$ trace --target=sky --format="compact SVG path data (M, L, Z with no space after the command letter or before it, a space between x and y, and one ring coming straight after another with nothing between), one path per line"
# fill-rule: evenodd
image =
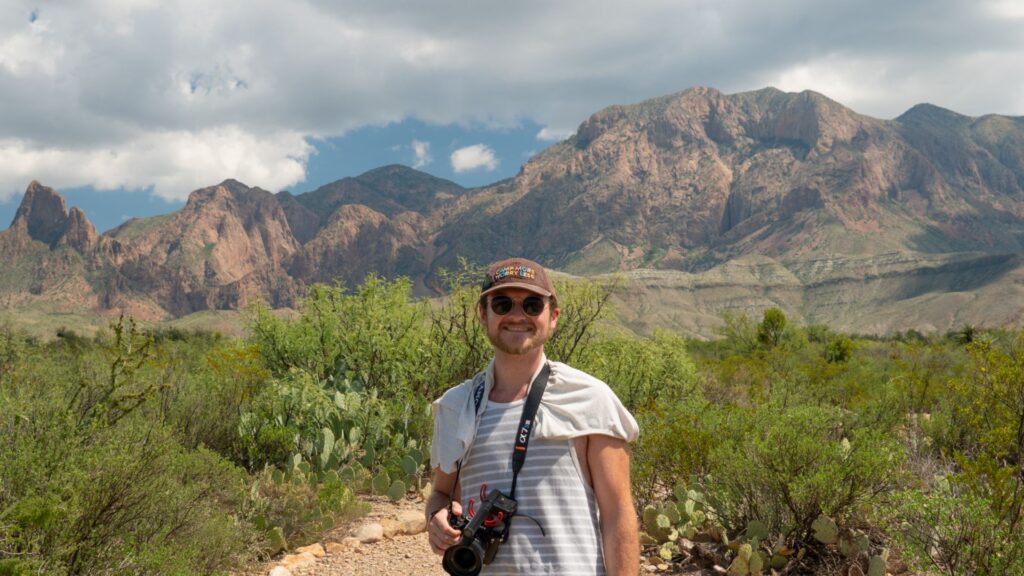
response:
M79 205L102 232L131 217L170 212L181 206L191 191L232 178L269 190L300 192L386 164L400 163L467 186L481 186L515 175L531 155L572 134L588 116L610 105L632 103L705 85L730 93L772 86L787 91L815 90L859 112L889 119L925 101L974 117L988 113L1024 115L1024 0L637 0L614 2L599 0L428 0L75 0L0 2L0 228L10 222L27 185L34 180L58 189L72 205Z

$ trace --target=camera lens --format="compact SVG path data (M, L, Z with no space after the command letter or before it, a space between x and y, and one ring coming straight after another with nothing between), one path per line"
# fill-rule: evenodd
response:
M469 547L458 549L453 555L453 564L464 571L472 571L476 567L480 560L476 553Z
M460 542L446 550L443 558L442 567L448 573L454 576L476 576L481 570L484 550L478 541L473 540L467 543Z

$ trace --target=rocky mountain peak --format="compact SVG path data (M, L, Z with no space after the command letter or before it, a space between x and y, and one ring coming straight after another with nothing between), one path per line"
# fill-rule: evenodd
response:
M44 186L36 181L32 181L27 188L13 221L11 227L23 226L32 239L52 245L59 239L63 232L68 215L65 200L55 189Z
M928 124L935 128L948 128L964 124L970 121L969 117L930 103L922 103L914 106L896 118L896 122L903 124Z
M24 230L30 238L53 247L68 246L83 252L95 247L98 237L95 229L82 210L75 206L68 211L64 198L54 189L43 185L36 181L32 181L27 189L10 228Z
M94 226L87 218L83 211L75 205L70 210L67 217L63 233L57 241L57 245L65 245L84 253L94 248L98 242L98 237Z

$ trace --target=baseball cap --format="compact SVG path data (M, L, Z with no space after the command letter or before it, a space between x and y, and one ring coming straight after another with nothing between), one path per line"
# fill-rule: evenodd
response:
M521 288L548 297L554 296L554 287L543 267L535 262L522 258L511 258L492 263L488 269L486 277L482 285L481 297L502 288Z

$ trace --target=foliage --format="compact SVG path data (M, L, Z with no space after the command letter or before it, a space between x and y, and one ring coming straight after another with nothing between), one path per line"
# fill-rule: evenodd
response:
M754 520L765 523L772 534L781 534L797 542L808 541L815 518L824 515L849 523L855 523L858 508L894 487L900 454L896 441L878 430L862 429L844 430L841 412L835 409L805 405L791 408L769 407L759 410L738 410L730 437L711 453L706 487L710 497L721 503L718 512L724 525L737 529Z
M950 576L965 574L994 575L1024 573L1024 535L1019 528L1004 521L992 512L994 502L970 492L958 492L952 482L943 481L930 491L910 490L899 493L894 500L894 510L888 519L894 524L893 535L912 560L922 569L936 569Z
M767 348L773 348L780 344L786 325L786 319L784 313L778 308L772 307L765 310L763 314L763 320L758 326L757 335L758 341Z
M142 574L213 572L226 568L241 557L249 539L246 529L224 513L241 500L244 477L227 462L207 450L184 450L166 427L145 417L139 405L120 403L114 419L111 411L96 411L104 402L90 402L96 397L79 394L79 384L69 391L47 377L46 366L36 362L33 372L44 386L5 387L0 402L0 478L0 555L17 559L22 569L73 574L110 574L127 572ZM116 355L110 375L123 360L137 365L137 357ZM89 397L88 409L79 404ZM83 414L104 415L82 419Z
M254 525L264 536L264 546L267 552L275 553L287 547L301 546L316 540L321 533L340 523L365 513L367 507L356 500L354 492L345 484L337 474L325 475L321 482L319 478L312 482L305 475L286 476L270 468L266 468L256 476L251 486L246 504L248 516L253 520ZM279 528L281 541L275 543L274 530Z
M618 285L617 279L609 282L588 281L556 282L556 289L560 311L557 329L550 339L546 347L546 353L553 360L566 363L572 363L585 353L598 335L597 328L600 321L610 316L612 310L610 299Z
M605 337L591 343L580 355L578 366L611 385L628 410L636 411L660 401L671 401L685 397L696 390L696 367L686 352L686 342L681 336L664 331L659 331L649 338L622 336Z
M929 429L939 451L951 455L955 466L953 473L927 490L912 490L903 494L895 532L901 537L909 552L923 562L951 574L1003 574L1024 572L1024 412L1024 330L1000 338L987 334L973 335L966 347L970 361L970 368L956 374L942 390L945 400L934 420L942 424Z
M0 573L221 573L256 552L266 554L311 540L323 530L363 512L355 494L367 491L399 499L425 481L431 429L429 402L485 366L492 352L478 321L478 268L463 261L457 271L441 273L450 294L434 302L413 297L410 282L370 277L359 287L313 286L292 321L259 306L250 309L251 337L243 341L175 329L146 332L125 318L93 339L67 332L50 344L37 343L8 325L0 329ZM767 309L759 322L743 314L725 314L720 341L696 342L665 331L642 337L604 329L616 283L559 282L560 324L546 351L550 358L571 363L607 382L640 423L642 433L632 452L634 497L644 515L645 542L666 561L677 559L687 538L720 543L720 564L735 573L812 572L823 564L877 571L883 548L894 547L925 570L953 574L1021 573L1024 436L1024 332L965 328L944 338L927 338L911 331L886 340L860 338L789 321L779 309Z

